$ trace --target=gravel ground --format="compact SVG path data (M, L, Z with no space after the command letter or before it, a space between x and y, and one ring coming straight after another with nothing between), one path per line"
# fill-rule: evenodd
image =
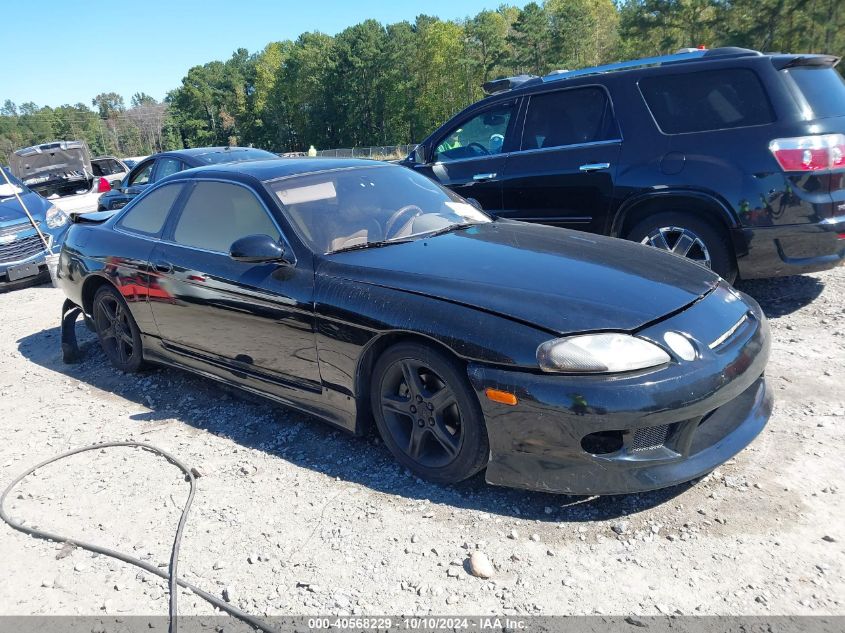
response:
M487 486L480 477L450 488L426 484L398 467L377 438L351 438L303 415L224 391L214 383L175 370L157 369L139 377L118 374L108 366L92 335L79 326L85 360L71 367L60 363L58 322L62 294L47 285L0 294L0 486L40 460L74 447L102 441L142 440L170 451L200 472L197 495L182 546L179 569L183 577L255 614L697 614L845 614L844 452L845 381L845 268L821 274L740 284L761 303L772 322L775 343L768 374L776 392L775 412L767 429L740 455L701 481L654 493L598 498L532 494ZM120 448L80 455L37 472L16 490L10 501L11 514L43 528L117 548L165 566L187 486L175 467L143 450ZM167 614L165 582L123 563L27 537L0 524L0 614ZM468 557L482 551L495 568L486 581L468 574ZM180 597L180 613L211 614L214 609L185 590Z

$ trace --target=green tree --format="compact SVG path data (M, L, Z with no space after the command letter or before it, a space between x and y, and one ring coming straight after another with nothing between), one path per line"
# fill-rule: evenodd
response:
M548 18L543 8L535 2L529 2L517 16L508 39L513 48L513 65L518 72L525 72L535 74L544 74L548 69L548 56L550 48L550 34Z

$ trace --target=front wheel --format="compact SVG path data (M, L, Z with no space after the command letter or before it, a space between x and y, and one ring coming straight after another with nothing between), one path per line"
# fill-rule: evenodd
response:
M487 464L489 445L482 412L465 374L457 362L440 351L415 343L403 343L389 348L379 359L374 368L371 392L371 406L378 429L386 445L400 463L422 478L439 483L456 483L476 474Z
M96 332L103 350L112 364L121 371L129 373L139 371L143 365L142 345L140 331L123 298L113 286L105 285L96 292L93 303L93 319Z
M658 248L692 260L712 270L731 283L736 279L736 269L731 246L727 235L709 222L693 215L676 212L669 212L648 216L636 225L627 235L627 239Z

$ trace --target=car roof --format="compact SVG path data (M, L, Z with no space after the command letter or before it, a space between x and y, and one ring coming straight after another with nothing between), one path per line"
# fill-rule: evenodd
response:
M202 166L180 172L174 176L202 177L209 174L240 176L246 175L263 182L291 176L314 173L337 169L377 167L388 167L395 166L379 161L363 159L323 158L279 158L274 159L247 161Z
M165 151L150 155L143 160L156 159L162 157L173 157L185 159L193 159L190 163L198 165L204 164L199 157L210 154L234 153L242 151L266 151L259 148L232 146L213 146L211 147L200 147ZM272 154L270 151L266 154Z

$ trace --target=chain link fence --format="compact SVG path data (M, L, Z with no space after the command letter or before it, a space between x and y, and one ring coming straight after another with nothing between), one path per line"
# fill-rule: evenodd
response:
M406 145L376 146L368 147L341 148L322 150L317 150L317 156L324 157L351 158L367 158L381 160L399 160L406 157L416 146L416 144L408 144Z

